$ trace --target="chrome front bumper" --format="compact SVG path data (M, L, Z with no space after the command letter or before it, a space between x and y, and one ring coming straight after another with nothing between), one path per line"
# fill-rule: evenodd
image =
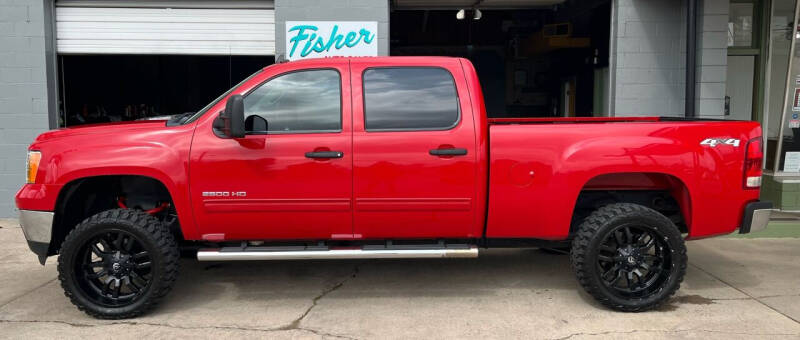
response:
M34 253L38 255L40 261L43 265L48 254L49 246L51 241L54 213L46 211L20 210L19 221L21 227L28 243L29 247Z
M771 202L759 201L753 202L746 205L743 220L739 232L741 234L760 231L766 229L773 211L773 206Z

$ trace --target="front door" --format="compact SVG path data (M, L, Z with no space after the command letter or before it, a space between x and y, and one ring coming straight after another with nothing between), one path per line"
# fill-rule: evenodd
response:
M352 70L354 113L354 236L365 239L440 238L464 238L474 236L476 201L477 156L475 132L469 98L459 97L457 93L467 93L458 59L443 59L433 67L412 59L406 62L400 61L390 67L372 66L370 61L353 59Z
M210 126L198 125L191 151L190 185L197 226L205 240L310 239L352 238L352 150L350 114L349 73L347 59L327 61L321 68L292 69L292 64L274 66L266 71L275 73L264 76L264 81L243 94L244 100L247 136L240 139L223 139L215 136Z

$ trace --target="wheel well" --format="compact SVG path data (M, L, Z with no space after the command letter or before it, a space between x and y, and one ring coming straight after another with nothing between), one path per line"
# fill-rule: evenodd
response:
M48 251L48 255L57 254L67 234L85 219L103 211L123 206L134 209L148 210L155 209L152 213L160 220L168 225L178 240L182 240L173 201L166 187L159 181L150 177L134 175L112 175L83 178L70 182L62 188L56 203L51 242ZM159 205L166 208L158 209Z
M593 178L584 185L577 199L570 230L570 236L574 233L581 222L593 211L603 206L614 203L630 203L639 204L655 210L667 216L679 229L683 233L688 233L691 225L690 216L690 199L688 190L681 180L671 175L658 173L615 173L602 175Z

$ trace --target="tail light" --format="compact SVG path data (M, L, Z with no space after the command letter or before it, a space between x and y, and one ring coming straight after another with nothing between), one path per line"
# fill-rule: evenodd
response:
M748 141L746 148L746 153L744 163L744 178L743 185L745 189L757 189L761 187L762 166L763 160L762 137L757 137Z

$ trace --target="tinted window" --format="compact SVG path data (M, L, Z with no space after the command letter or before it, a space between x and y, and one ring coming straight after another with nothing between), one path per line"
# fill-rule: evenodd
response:
M403 68L379 68L366 70L363 75L365 103L365 120L367 130L404 130L408 129L419 130L448 129L452 127L459 121L459 111L458 100L453 78L448 71L438 68L421 68L405 67Z
M305 132L340 131L341 127L341 112L340 77L338 72L334 70L311 70L285 74L272 79L247 95L244 100L246 124L247 131L255 133L274 132L278 133Z

